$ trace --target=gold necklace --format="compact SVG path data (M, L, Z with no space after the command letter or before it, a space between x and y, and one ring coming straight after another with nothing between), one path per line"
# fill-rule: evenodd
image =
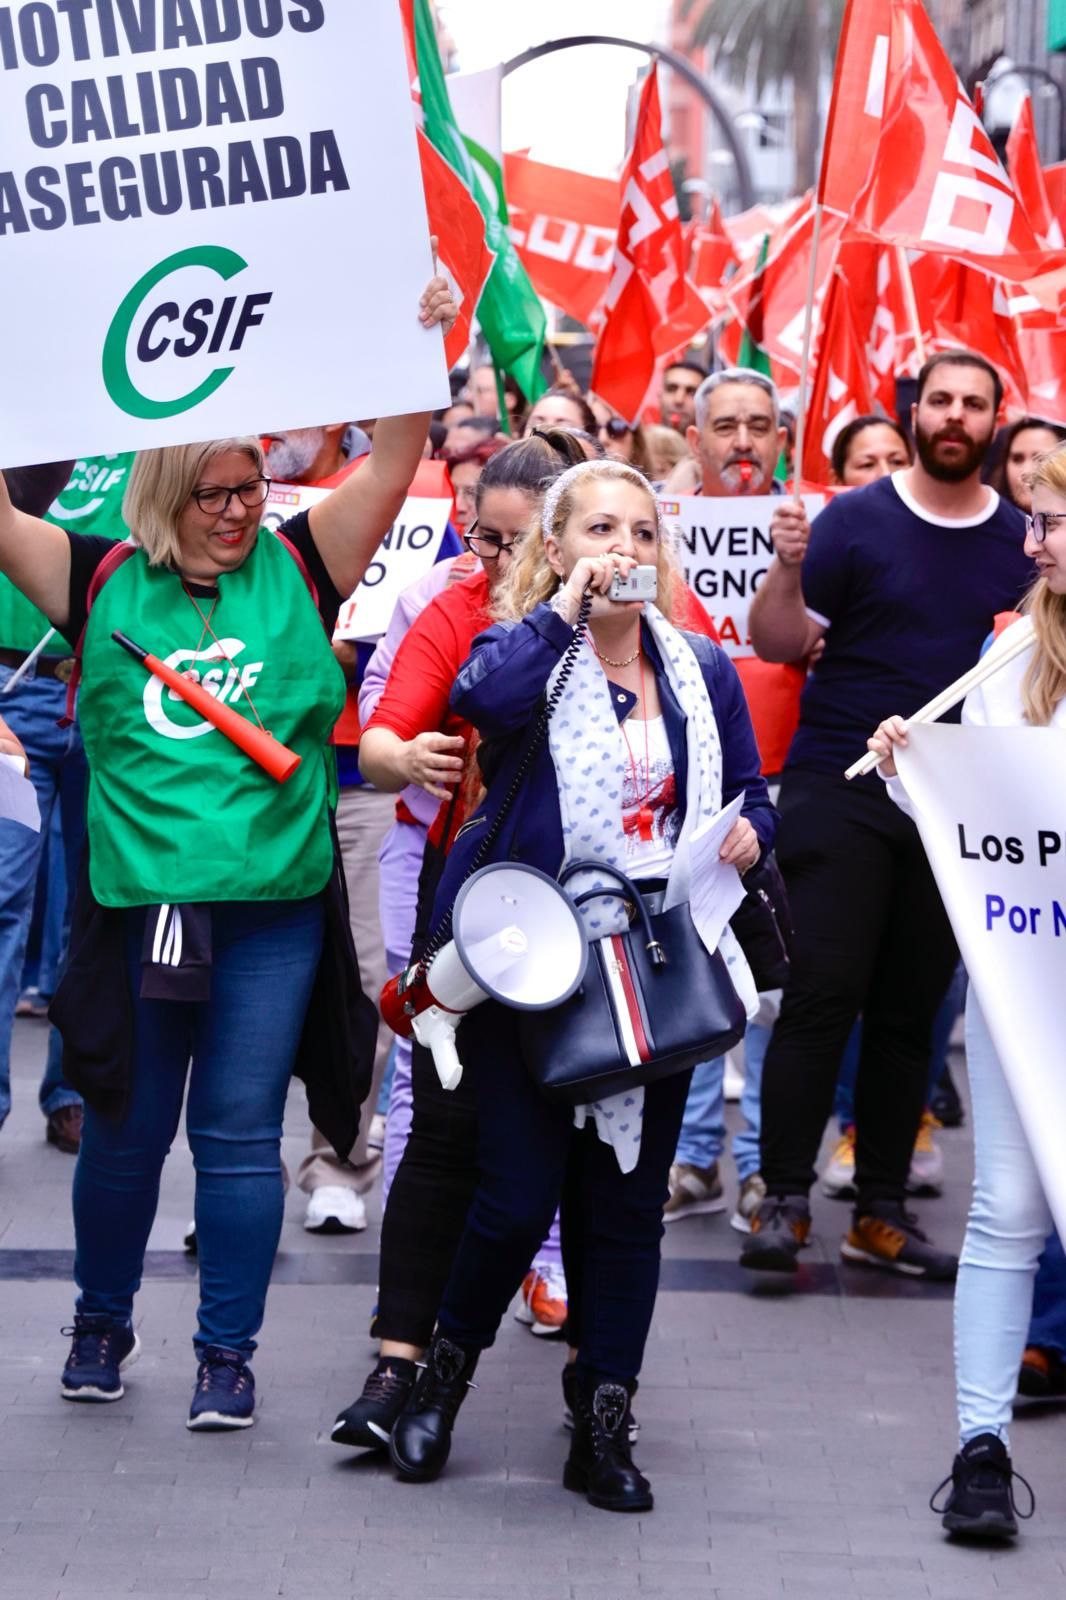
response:
M625 668L637 660L641 652L639 632L636 652L625 660L615 660L599 651L590 632L589 637L594 651L601 662L616 668Z

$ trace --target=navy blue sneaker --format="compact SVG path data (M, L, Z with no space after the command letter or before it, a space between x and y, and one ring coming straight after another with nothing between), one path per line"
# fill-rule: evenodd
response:
M219 1431L251 1427L254 1422L255 1387L253 1374L241 1352L212 1344L202 1350L194 1394L187 1425L190 1430L205 1431Z
M130 1324L115 1321L106 1315L76 1313L73 1326L61 1329L63 1337L72 1337L71 1349L61 1379L61 1395L68 1401L109 1402L119 1400L125 1393L121 1373L136 1361L140 1351L140 1341Z

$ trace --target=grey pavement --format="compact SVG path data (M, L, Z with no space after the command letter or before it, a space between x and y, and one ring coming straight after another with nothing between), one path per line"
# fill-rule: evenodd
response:
M433 1486L400 1486L380 1458L341 1450L329 1442L329 1424L360 1388L373 1353L366 1329L374 1295L377 1220L358 1238L318 1238L302 1231L302 1197L292 1193L256 1368L260 1404L257 1425L243 1434L189 1435L183 1424L192 1383L195 1271L181 1255L181 1237L192 1210L190 1154L180 1139L169 1161L137 1319L144 1350L119 1404L91 1408L62 1402L57 1381L66 1347L58 1331L71 1317L69 1186L74 1162L46 1146L35 1094L46 1030L30 1021L16 1026L14 1111L0 1135L0 1597L4 1600L180 1600L416 1600L650 1600L654 1596L749 1600L811 1595L833 1600L1022 1600L1066 1594L1065 1409L1031 1409L1014 1424L1014 1459L1036 1487L1039 1510L1015 1548L967 1549L948 1544L926 1503L954 1448L950 1295L837 1264L846 1207L819 1198L805 1292L755 1296L734 1266L738 1239L724 1216L688 1219L667 1229L663 1281L637 1407L643 1430L637 1457L656 1489L655 1513L629 1518L596 1511L562 1489L561 1351L508 1320L461 1415L448 1474ZM940 1243L959 1245L970 1178L969 1133L944 1132L948 1193L919 1210ZM290 1098L285 1155L295 1169L308 1133L299 1085Z

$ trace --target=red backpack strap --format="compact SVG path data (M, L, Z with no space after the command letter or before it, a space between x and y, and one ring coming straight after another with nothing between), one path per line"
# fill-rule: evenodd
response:
M317 611L320 610L319 593L302 554L295 544L279 529L274 529L274 535L284 546L295 563Z
M81 678L81 665L85 636L92 607L103 586L125 561L135 554L137 547L129 539L116 543L107 551L95 569L86 594L86 619L76 643L73 667L67 685L65 715L59 720L58 727L69 727L74 721L76 696Z

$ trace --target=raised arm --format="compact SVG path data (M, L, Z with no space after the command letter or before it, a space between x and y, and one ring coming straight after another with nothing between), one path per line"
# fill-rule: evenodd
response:
M367 463L309 511L311 533L333 583L341 594L350 594L359 584L374 554L401 509L418 466L428 434L430 413L420 413L380 419L375 427L372 451ZM438 275L429 282L419 304L419 320L434 338L447 334L456 319L457 307L445 278Z
M0 472L0 570L37 606L54 622L61 627L69 620L70 547L67 535L62 529L17 509L12 502L4 475Z
M767 662L786 663L800 660L809 654L826 630L807 613L803 592L801 571L810 536L810 526L802 502L785 502L774 510L771 528L775 556L752 602L749 614L749 627L752 643L759 657Z

